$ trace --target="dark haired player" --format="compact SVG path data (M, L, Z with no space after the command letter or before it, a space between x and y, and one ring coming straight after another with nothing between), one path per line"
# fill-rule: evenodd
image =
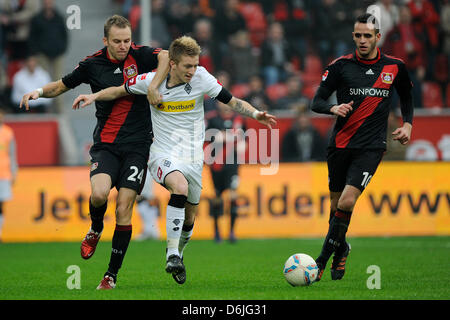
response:
M356 52L336 59L326 68L321 84L312 102L312 110L319 113L336 115L337 118L329 144L327 157L331 208L330 213L329 228L320 255L316 260L319 270L317 281L321 279L328 260L334 252L331 268L331 276L334 281L344 277L346 260L351 248L346 241L346 234L356 201L374 175L386 149L387 122L390 109L393 90L395 88L400 97L403 126L392 132L393 139L405 145L409 142L412 128L413 110L411 91L412 85L404 64L402 60L382 54L377 46L381 36L375 16L365 14L357 18L354 26L353 39L356 46ZM330 105L327 100L334 91L336 91L338 105Z
M25 95L20 103L29 109L27 101L41 97L53 98L84 83L91 85L92 92L97 92L105 88L121 85L141 73L149 72L157 68L156 76L148 88L148 96L133 96L120 98L113 101L96 101L97 124L93 134L94 144L90 150L91 160L90 178L91 188L89 207L92 225L81 245L81 256L85 259L92 257L103 230L103 220L107 207L108 196L113 186L118 190L116 209L116 226L112 241L112 251L108 269L97 289L111 289L115 287L118 271L121 266L131 238L132 229L131 222L133 205L145 182L151 137L151 126L149 102L157 105L161 99L158 88L167 75L169 67L168 51L135 45L131 41L131 25L126 18L116 15L107 20L104 27L104 48L80 62L73 72L58 80Z

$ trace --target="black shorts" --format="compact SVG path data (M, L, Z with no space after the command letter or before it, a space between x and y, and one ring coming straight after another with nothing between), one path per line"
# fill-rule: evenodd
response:
M150 145L145 143L135 144L119 145L100 143L92 146L90 150L91 164L90 177L100 173L108 174L111 178L112 186L118 190L123 187L135 190L139 195L144 185L147 173L147 164L149 156L149 151Z
M211 173L216 195L216 196L220 196L225 190L229 189L236 190L238 186L239 182L238 171L238 166L233 164L234 165L224 165L221 170L216 171L211 169Z
M368 184L373 176L384 154L385 150L381 149L353 149L329 148L327 154L329 189L332 192L342 192L346 184L356 187L362 192Z

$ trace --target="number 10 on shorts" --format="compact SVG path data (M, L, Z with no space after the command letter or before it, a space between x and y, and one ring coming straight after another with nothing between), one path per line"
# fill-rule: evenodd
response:
M367 188L367 186L370 181L372 177L373 176L368 173L370 172L363 172L363 179L361 185L361 186L365 188L366 186Z
M136 182L137 178L141 184L142 182L142 181L144 173L144 169L142 169L139 173L139 169L135 166L131 166L130 168L133 172L128 178L129 182L130 181Z

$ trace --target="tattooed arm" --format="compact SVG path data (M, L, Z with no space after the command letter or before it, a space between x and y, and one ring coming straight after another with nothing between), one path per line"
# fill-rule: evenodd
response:
M271 129L272 125L276 125L276 117L264 111L259 111L255 108L249 103L243 100L239 99L235 97L231 97L233 98L226 104L229 106L235 111L245 116L256 119L259 122L267 126Z
M248 117L253 117L254 112L258 110L252 106L247 102L243 100L233 97L228 104L233 110L239 113Z

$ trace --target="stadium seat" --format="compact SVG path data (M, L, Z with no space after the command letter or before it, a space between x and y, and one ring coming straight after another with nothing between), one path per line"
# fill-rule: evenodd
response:
M302 72L301 78L304 85L316 85L320 84L322 75L322 73L313 73L309 72L309 73L304 72L303 74Z
M311 100L314 96L316 92L319 85L318 83L314 83L310 84L305 84L302 90L302 94L306 97Z
M243 98L249 94L250 90L250 88L248 84L244 83L240 84L236 84L231 87L231 92L233 95L234 96L238 98Z
M24 63L22 60L13 60L8 62L6 70L8 77L8 85L12 85L14 77L15 74L23 67Z
M305 67L304 72L307 74L318 74L321 76L323 72L323 67L322 62L319 56L313 54L309 54L305 57L305 61L304 65Z
M450 83L448 83L446 89L446 107L449 108L450 108Z
M448 60L446 55L444 54L439 54L436 58L434 68L434 76L433 78L437 81L443 83L447 81L448 81L448 75L449 77L448 70Z
M241 4L239 8L240 12L244 18L246 22L247 28L249 32L251 42L254 47L260 47L265 38L265 34L267 29L267 23L261 4L256 2L247 2Z
M422 88L423 102L423 106L426 108L442 108L444 104L443 103L442 91L440 85L437 83L428 81L423 83Z
M276 101L281 98L287 95L288 93L288 89L286 84L284 83L278 83L271 85L266 88L266 93L270 100L271 99L272 101Z
M137 28L139 24L141 16L141 6L139 5L134 5L130 10L129 14L129 18L128 16L132 29L132 31L136 31Z

